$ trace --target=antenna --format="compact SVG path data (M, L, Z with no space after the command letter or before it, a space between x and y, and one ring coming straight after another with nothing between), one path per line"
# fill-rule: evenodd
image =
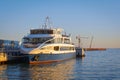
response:
M47 16L46 19L44 27L45 29L50 28L51 28L51 25L49 16Z

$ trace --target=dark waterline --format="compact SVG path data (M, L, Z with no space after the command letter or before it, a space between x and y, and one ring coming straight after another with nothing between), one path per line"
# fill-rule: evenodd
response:
M69 60L57 63L47 64L42 65L38 64L33 65L23 64L16 64L0 65L0 80L119 80L120 78L120 49L108 49L105 51L89 51L85 52L86 56L84 58L80 58L74 59Z

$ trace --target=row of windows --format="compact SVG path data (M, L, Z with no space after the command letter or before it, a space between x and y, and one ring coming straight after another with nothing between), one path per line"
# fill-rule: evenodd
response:
M74 47L61 46L53 46L55 47L50 46L49 47L45 47L40 50L53 50L54 49L56 51L68 51L71 50L69 51L74 50Z
M70 50L74 50L74 48L72 47L62 47L61 46L60 51Z
M74 49L74 47L69 47L65 46L59 47L60 46L55 46L54 49L56 51L60 51L58 50L63 51L75 50Z
M31 30L30 33L33 34L53 34L53 30Z
M42 43L53 38L49 37L47 38L24 38L23 41L25 43L34 43L32 44ZM63 43L63 38L57 38L56 39L46 42L48 43ZM64 39L64 43L70 44L68 43L70 43L70 39Z
M32 44L42 43L52 38L24 38L23 41L25 43L34 43Z
M34 30L32 30L31 29L30 34L61 34L61 31L49 30L43 30L38 29Z

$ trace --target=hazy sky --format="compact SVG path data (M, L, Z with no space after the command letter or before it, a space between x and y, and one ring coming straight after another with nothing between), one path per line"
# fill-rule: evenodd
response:
M109 47L120 48L120 0L0 0L0 39L21 40L22 37L28 33L31 28L38 28L44 23L46 15L47 16L49 16L52 24L53 24L53 26L62 28L68 33L72 34L72 38L75 44L78 41L74 38L78 35L80 35L82 37L88 37L87 39L83 38L81 38L82 46L85 47L89 47L90 41L91 36L93 36L93 42L92 47Z

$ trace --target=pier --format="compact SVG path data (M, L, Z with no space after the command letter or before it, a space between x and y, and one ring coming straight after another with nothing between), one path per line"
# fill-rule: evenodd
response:
M85 57L85 53L84 50L85 52L84 48L82 48L76 47L76 57Z
M13 63L20 63L25 61L26 60L24 56L23 57L19 50L2 50L4 51L0 51L0 64Z
M20 61L24 60L24 56L22 56L21 52L20 54L19 45L19 41L10 40L6 40L0 39L0 64L10 63L15 62L22 62Z

